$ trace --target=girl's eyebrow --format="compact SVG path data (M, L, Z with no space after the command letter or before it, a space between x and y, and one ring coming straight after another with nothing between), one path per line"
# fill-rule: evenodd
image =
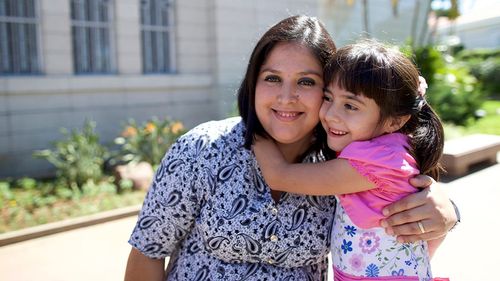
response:
M362 105L366 105L364 101L360 98L360 95L356 95L352 93L347 93L349 94L344 94L340 97L342 97L346 99L355 101L362 104ZM323 90L323 91L328 93L332 95L333 95L333 92L327 87L326 86Z
M345 96L343 97L349 100L353 100L362 104L365 105L365 104L362 98L360 98L360 95L356 95L351 93L349 94L342 95Z

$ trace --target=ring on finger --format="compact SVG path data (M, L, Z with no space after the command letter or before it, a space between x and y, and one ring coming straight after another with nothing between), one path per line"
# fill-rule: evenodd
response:
M422 234L426 233L425 232L425 229L422 223L422 221L418 221L417 224L419 229L421 233Z

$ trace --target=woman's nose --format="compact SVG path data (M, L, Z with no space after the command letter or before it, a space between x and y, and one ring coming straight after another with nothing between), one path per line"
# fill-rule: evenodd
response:
M299 97L299 95L297 91L297 88L293 85L287 84L283 84L283 85L280 90L280 93L278 97L279 100L284 103L293 102L294 102L298 101Z

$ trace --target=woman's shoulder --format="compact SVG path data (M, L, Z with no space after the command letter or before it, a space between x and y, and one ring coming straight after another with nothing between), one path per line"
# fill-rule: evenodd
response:
M219 151L224 147L234 149L240 147L243 142L243 134L244 126L239 116L215 121L209 121L196 126L180 137L172 147L171 150L185 154L186 157L191 156L200 156L203 151ZM217 144L221 142L226 145L223 146Z
M216 139L220 136L230 134L234 131L241 130L243 129L243 125L241 121L241 117L233 117L220 120L214 120L203 123L196 126L185 134L185 136L204 136L208 137L212 139Z

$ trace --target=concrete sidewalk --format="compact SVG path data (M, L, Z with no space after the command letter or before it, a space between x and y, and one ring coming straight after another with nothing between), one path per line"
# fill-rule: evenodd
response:
M37 280L44 281L123 280L125 266L130 247L127 243L128 237L136 221L136 216L65 232L6 246L0 248L0 279L4 281L27 281ZM442 185L461 209L463 221L457 229L450 233L432 261L434 276L449 277L454 281L495 280L498 259L497 255L500 251L500 245L496 236L500 231L500 220L497 216L500 212L500 163Z

